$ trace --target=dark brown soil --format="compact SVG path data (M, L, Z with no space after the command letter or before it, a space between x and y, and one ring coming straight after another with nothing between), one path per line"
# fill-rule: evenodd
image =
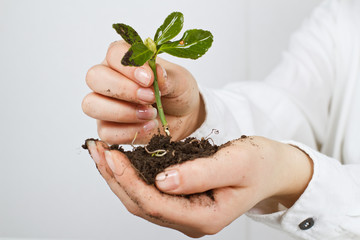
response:
M160 173L170 166L183 163L184 162L198 158L207 157L212 155L217 152L220 147L212 143L211 138L198 140L198 139L190 137L182 141L171 141L171 137L158 134L159 135L154 135L147 146L140 146L136 147L131 151L125 151L121 145L111 145L109 149L120 151L126 155L135 169L136 169L139 175L146 183L150 185L154 184L156 175ZM213 200L215 199L211 190L204 193ZM156 150L162 150L157 154L159 155L165 154L162 156L156 156ZM83 148L87 149L85 142ZM184 197L192 197L190 195Z
M171 141L171 137L158 134L153 136L149 143L146 147L142 146L137 147L130 151L124 151L122 147L118 145L113 145L109 148L121 151L127 156L134 167L138 172L141 178L148 184L154 184L156 175L158 174L168 167L180 163L198 158L210 156L217 152L219 147L210 143L209 140L202 139L200 140L193 138L188 138L183 141L176 141L178 142ZM163 156L156 156L157 149L162 151L157 154L159 155L166 154Z

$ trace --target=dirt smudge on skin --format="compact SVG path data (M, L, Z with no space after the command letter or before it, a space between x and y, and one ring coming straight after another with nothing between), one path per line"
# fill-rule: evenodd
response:
M260 146L254 141L254 137L253 136L249 136L243 135L241 137L235 140L235 141L246 142L246 141L250 143L252 146L257 147L259 148Z

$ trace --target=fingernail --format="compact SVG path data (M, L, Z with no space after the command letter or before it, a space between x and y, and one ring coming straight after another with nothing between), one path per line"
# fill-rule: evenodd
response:
M156 177L156 184L159 189L165 191L173 190L177 188L180 184L179 175L177 170L171 170L160 173Z
M90 154L94 161L98 164L99 164L100 160L100 158L96 145L95 141L90 140L90 141L87 142L87 146L90 152Z
M157 115L157 111L156 109L152 107L140 106L136 111L136 115L138 119L144 120L148 120L155 119Z
M108 165L113 172L115 172L115 166L114 162L112 158L111 152L107 150L104 152L106 161Z
M148 86L151 80L151 76L149 72L144 69L140 67L141 68L137 68L134 73L135 78L140 84L144 86Z
M145 132L149 132L157 128L158 126L158 122L155 118L154 120L148 121L143 127L143 128Z
M167 73L165 69L166 68L162 68L164 67L160 65L161 68L163 72L163 77L166 81L167 79Z
M151 103L155 101L155 96L153 90L149 88L139 88L137 91L137 95L138 99L143 101Z

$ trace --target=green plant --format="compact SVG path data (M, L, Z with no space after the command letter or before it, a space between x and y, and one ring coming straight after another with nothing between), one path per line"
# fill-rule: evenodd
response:
M131 45L130 49L126 53L120 62L126 66L143 66L147 61L154 74L154 81L153 85L155 94L157 110L163 127L166 134L170 135L168 124L166 120L161 101L157 77L156 64L156 58L158 54L165 53L178 57L185 58L196 59L204 55L211 46L213 41L213 35L208 31L197 29L186 30L180 40L170 41L178 35L182 29L184 18L182 13L178 12L173 12L166 18L164 22L157 30L154 39L148 38L143 41L137 32L130 26L121 23L113 24L113 27L116 31L125 41Z

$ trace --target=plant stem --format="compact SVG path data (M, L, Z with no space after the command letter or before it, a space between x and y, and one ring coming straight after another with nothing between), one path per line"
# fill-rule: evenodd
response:
M151 68L153 72L154 76L154 80L153 84L154 88L156 103L159 116L164 130L168 137L170 134L170 133L163 109L161 101L160 91L159 89L157 76L156 63L156 55L155 57L149 60L149 65Z

